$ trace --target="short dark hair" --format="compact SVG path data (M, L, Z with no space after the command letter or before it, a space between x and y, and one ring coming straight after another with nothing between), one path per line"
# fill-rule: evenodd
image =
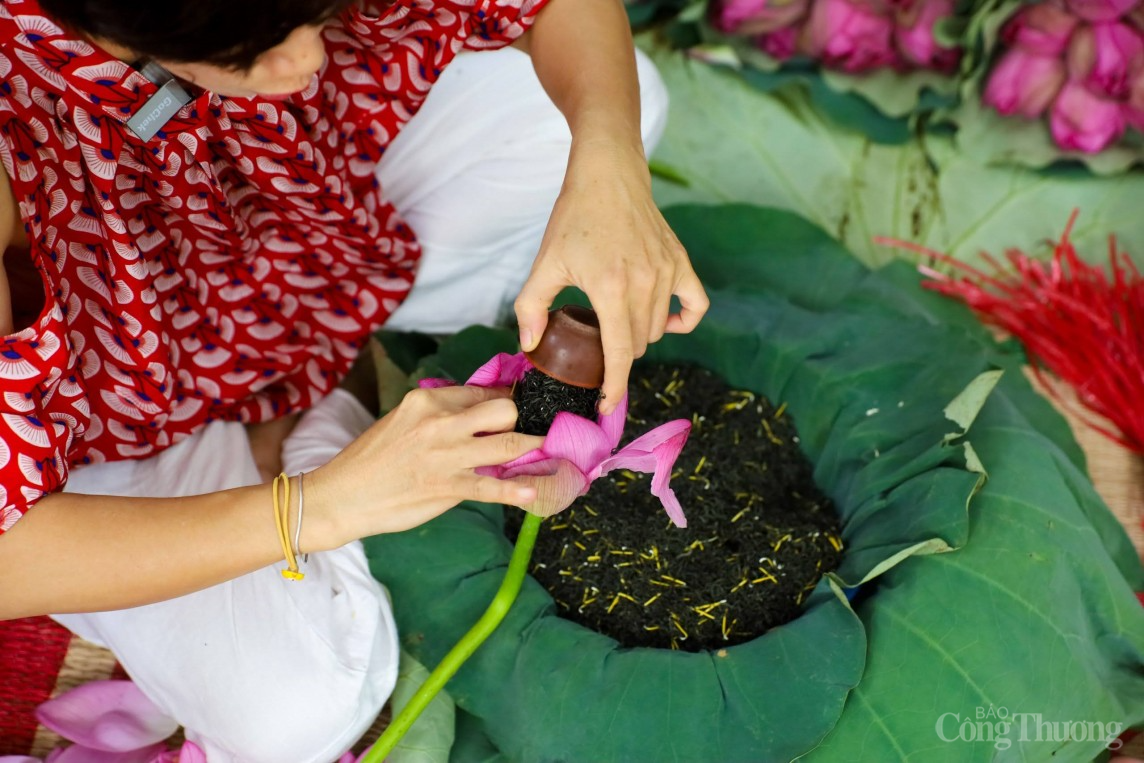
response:
M183 63L202 62L237 69L246 69L253 65L258 56L281 43L298 27L320 23L334 16L351 4L353 0L154 0L140 3L135 0L40 0L41 7L60 23L76 31L104 39L127 48L140 56Z

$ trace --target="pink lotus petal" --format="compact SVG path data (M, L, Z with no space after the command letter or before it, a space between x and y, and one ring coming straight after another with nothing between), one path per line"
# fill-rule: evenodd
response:
M186 741L179 751L177 763L206 763L206 759L205 752L192 742Z
M93 750L112 752L132 751L165 740L178 729L177 722L163 714L132 682L107 680L87 683L40 705L35 714L41 724L68 739ZM60 760L65 760L67 750Z
M538 462L548 460L549 456L541 449L535 449L505 464L478 467L474 470L478 475L487 476L492 476L498 478L504 478L506 472Z
M127 751L109 751L92 749L81 745L75 745L64 749L58 757L54 759L53 763L152 763L166 751L166 744L159 743Z
M1121 137L1128 124L1120 103L1103 97L1087 89L1080 83L1069 81L1061 90L1050 112L1050 131L1057 144L1063 148L1091 154L1098 153Z
M580 496L587 492L591 482L575 465L565 459L549 458L504 471L504 479L516 478L525 483L535 486L538 490L537 498L530 504L521 508L542 517L549 517L567 508ZM532 477L543 477L546 479L529 479Z
M442 378L426 378L419 381L418 386L422 389L433 389L437 388L457 386L455 382L451 380Z
M628 398L626 394L611 414L599 416L596 422L565 412L557 414L545 438L543 446L505 464L478 467L475 473L500 479L518 479L538 488L538 498L524 509L543 517L550 516L568 507L576 498L585 494L593 480L616 468L630 468L653 474L651 490L661 501L670 518L678 527L686 527L686 520L677 498L669 486L671 470L690 432L690 422L686 420L671 422L647 433L613 456L612 452L621 440L627 416ZM465 384L477 386L506 386L516 383L533 366L522 353L512 355L501 352L476 371ZM429 380L421 386L444 386L440 380Z
M615 445L609 438L600 425L568 412L557 413L541 447L545 453L552 457L565 459L573 463L583 474L588 474L602 461L610 455Z
M559 470L562 462L567 464L564 460L547 456L541 450L531 452L540 454L539 458L530 458L524 457L514 460L511 464L500 467L500 478L509 479L520 476L548 476L556 474Z
M522 353L513 354L499 353L478 369L467 381L466 385L485 387L504 387L511 386L522 378L533 366Z
M0 763L43 763L40 759L28 756L16 755L7 755L5 756L0 756Z
M615 469L622 468L653 474L650 491L660 499L671 521L680 528L686 527L686 519L678 500L669 485L672 469L689 435L692 422L682 419L669 422L654 429L634 441L613 456L603 461L589 476L592 481Z
M1132 10L1139 0L1066 0L1069 9L1078 16L1090 22L1100 22L1113 21Z
M609 444L609 452L617 447L622 437L626 421L628 406L628 397L626 393L615 410L611 413L598 417L598 423Z

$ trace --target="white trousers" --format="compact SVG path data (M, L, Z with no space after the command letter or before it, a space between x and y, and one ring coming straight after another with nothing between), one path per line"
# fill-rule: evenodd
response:
M55 617L79 635L111 649L143 692L186 728L187 737L205 750L209 763L328 763L354 744L373 722L395 685L399 646L388 599L369 571L360 542L333 551L311 555L304 582L283 581L276 565L175 600L119 611ZM460 56L446 71L421 110L388 149L377 172L383 188L417 234L425 254L411 297L388 322L391 328L444 334L474 323L494 324L506 317L530 269L563 179L571 139L565 121L542 91L526 55L512 49ZM176 446L150 459L88 466L73 471L66 490L77 493L171 498L260 483L244 426L216 421ZM284 470L291 475L323 465L371 423L370 416L349 394L339 390L305 413L283 447ZM649 149L662 133L667 111L666 92L650 61L640 56L644 140Z

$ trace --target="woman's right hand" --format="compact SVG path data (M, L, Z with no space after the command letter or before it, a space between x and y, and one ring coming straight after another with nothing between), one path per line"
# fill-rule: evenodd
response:
M310 552L335 548L360 537L415 528L464 500L525 506L537 497L536 480L503 480L475 474L476 467L503 464L541 446L544 438L513 433L518 413L507 388L455 387L413 390L393 409L328 463L305 477L306 517L300 546Z

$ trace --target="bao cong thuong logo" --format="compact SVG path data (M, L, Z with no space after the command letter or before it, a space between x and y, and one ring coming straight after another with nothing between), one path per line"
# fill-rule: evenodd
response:
M1007 750L1014 744L1038 742L1099 742L1107 749L1115 751L1122 746L1120 736L1125 729L1122 722L1085 719L1064 719L1054 718L1041 712L1015 712L1005 707L979 706L971 713L945 712L938 716L935 725L935 732L942 741L948 743L966 742L991 744L999 751Z

